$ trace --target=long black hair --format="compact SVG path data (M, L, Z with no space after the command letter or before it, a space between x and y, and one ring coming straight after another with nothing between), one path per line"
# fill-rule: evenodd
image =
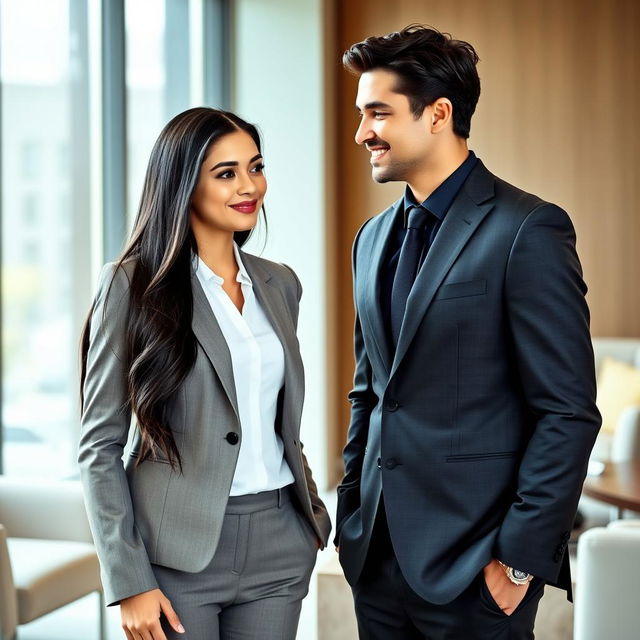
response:
M195 363L196 343L191 327L193 311L193 298L190 284L192 255L198 249L190 224L190 203L198 181L201 166L211 146L224 136L240 130L250 134L260 152L261 142L257 128L232 113L208 108L193 108L174 117L162 130L151 152L140 203L132 233L122 253L115 263L114 275L107 291L108 296L115 274L125 261L134 260L133 274L130 280L125 359L127 394L127 408L134 414L141 437L141 447L137 463L162 451L173 467L182 467L180 456L171 428L166 419L168 402L179 388ZM82 410L84 406L83 386L86 376L92 306L82 331L80 395ZM251 234L251 230L235 232L234 241L242 247Z

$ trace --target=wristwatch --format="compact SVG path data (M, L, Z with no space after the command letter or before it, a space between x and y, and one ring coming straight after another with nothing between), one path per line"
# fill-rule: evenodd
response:
M527 584L533 579L532 575L526 572L510 567L498 560L499 563L503 568L507 576L511 582L519 586Z

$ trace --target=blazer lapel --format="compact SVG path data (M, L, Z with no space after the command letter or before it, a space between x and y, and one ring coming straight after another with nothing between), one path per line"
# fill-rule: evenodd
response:
M252 281L254 293L283 347L285 362L285 375L283 409L283 416L292 416L292 424L299 424L301 417L304 393L304 371L292 318L287 302L278 285L272 279L271 275L252 255L241 251L243 263ZM283 418L283 429L290 422Z
M216 372L238 418L239 416L231 356L226 341L196 274L194 270L191 277L193 300L193 310L192 329L196 338L205 352Z
M479 160L477 165L452 204L419 272L407 301L406 309L390 376L394 374L407 351L421 321L428 309L440 284L467 243L484 218L494 206L492 202L486 202L494 195L494 178Z
M367 255L371 256L370 268L364 274L363 295L359 308L363 309L381 361L384 367L385 373L389 374L392 360L391 353L383 321L380 294L383 269L394 221L403 202L402 198L380 216L375 235L369 246L359 246L358 251L365 251Z

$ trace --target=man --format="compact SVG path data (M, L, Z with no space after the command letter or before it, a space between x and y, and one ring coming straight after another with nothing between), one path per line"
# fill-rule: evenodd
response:
M348 440L344 450L345 476L338 489L337 544L344 572L353 589L361 639L532 639L535 613L546 582L570 591L571 581L566 548L590 452L601 422L595 403L594 366L584 285L571 222L564 210L508 184L491 174L467 147L470 123L480 92L474 47L428 28L413 25L401 31L355 44L343 55L346 68L360 76L356 104L361 116L355 142L368 147L374 181L406 181L405 197L362 225L353 248L356 364Z

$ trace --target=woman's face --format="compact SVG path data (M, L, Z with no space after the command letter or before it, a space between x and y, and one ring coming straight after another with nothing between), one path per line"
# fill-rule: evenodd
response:
M251 136L243 131L235 131L219 139L209 150L201 167L198 181L191 202L191 224L194 234L216 231L227 232L248 231L256 225L259 212L262 206L267 187L262 156Z

